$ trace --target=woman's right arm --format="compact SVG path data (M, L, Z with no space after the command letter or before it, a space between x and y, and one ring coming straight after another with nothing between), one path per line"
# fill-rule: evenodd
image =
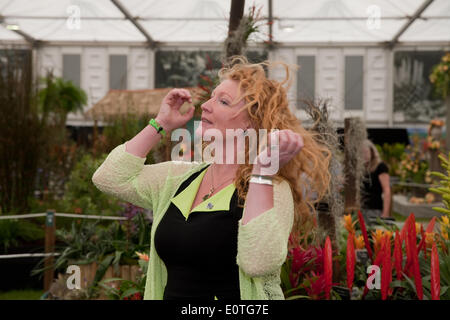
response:
M92 178L93 183L102 191L142 207L149 208L153 206L155 196L159 193L161 187L165 181L170 167L170 161L151 165L144 165L148 152L157 144L161 136L152 125L148 125L133 138L124 144L120 145L113 150L99 168L97 169ZM172 130L182 126L193 117L194 107L182 116L179 111L182 104L186 101L192 101L189 92L183 89L172 89L163 100L159 113L155 120L163 127L167 134Z

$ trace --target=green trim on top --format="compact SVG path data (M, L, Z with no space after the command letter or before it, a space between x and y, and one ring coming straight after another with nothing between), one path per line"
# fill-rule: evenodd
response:
M204 212L227 211L230 209L230 202L232 197L235 190L235 185L232 183L228 185L215 194L210 198L205 200L200 203L191 211L190 210L194 201L200 186L202 180L207 170L204 170L181 192L176 196L171 199L171 201L181 212L187 221L190 213L199 211ZM211 208L209 204L213 204Z

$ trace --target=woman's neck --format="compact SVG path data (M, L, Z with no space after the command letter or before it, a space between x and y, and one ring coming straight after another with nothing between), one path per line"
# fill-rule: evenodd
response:
M234 178L239 167L239 164L223 164L213 163L210 168L213 172L215 183L218 183L226 179L230 178Z

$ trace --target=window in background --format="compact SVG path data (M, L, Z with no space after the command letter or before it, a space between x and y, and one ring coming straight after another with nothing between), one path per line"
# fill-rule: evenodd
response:
M72 81L73 84L79 87L81 87L81 56L78 54L64 54L63 57L63 69L62 76L65 81Z
M297 109L305 109L305 102L302 100L309 100L314 101L315 97L315 56L297 56L297 63L300 67L297 72Z
M363 110L363 56L345 56L345 90L345 110Z
M127 89L127 55L109 55L109 89Z
M446 113L446 107L442 98L433 94L433 88L429 78L434 65L438 64L445 52L443 51L395 51L394 56L394 112L400 116L399 122L404 121L420 123L427 123L432 119L445 117Z

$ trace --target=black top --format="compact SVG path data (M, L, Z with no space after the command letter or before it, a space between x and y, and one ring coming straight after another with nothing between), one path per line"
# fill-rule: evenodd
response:
M383 173L388 173L389 171L387 166L384 162L380 162L375 170L368 175L365 176L363 182L364 186L361 194L362 202L362 207L369 209L376 209L383 210L382 189L379 179L379 175Z
M218 300L231 299L240 300L239 279L239 270L236 263L237 249L238 221L242 218L243 208L237 206L237 189L231 199L229 211L221 211L207 212L197 211L190 213L187 220L176 206L171 202L169 207L159 224L155 232L155 249L167 268L167 282L164 292L163 300L175 300L190 299L213 300L216 295ZM175 195L183 191L207 167L195 173L182 183Z

